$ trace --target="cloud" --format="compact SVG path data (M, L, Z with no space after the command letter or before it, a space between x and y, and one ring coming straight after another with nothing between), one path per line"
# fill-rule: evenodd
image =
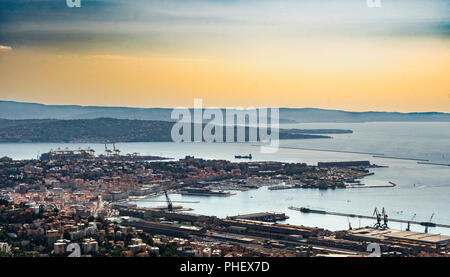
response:
M323 0L309 1L287 0L160 0L96 0L82 1L82 9L69 9L62 0L33 1L27 0L0 0L0 36L2 43L23 47L50 47L55 50L77 52L86 51L92 54L100 48L109 52L126 53L133 52L202 51L235 47L236 43L252 45L260 45L269 41L292 44L292 40L319 38L327 39L340 36L381 38L390 37L427 37L450 38L449 0L382 0L382 8L369 8L364 0Z
M7 52L12 50L12 47L8 46L0 45L0 52Z
M196 58L174 57L158 56L150 57L141 57L131 56L117 55L104 54L100 54L96 55L92 55L88 57L102 59L118 60L139 61L155 61L160 60L158 61L180 62L212 62L212 60L208 59L200 58Z

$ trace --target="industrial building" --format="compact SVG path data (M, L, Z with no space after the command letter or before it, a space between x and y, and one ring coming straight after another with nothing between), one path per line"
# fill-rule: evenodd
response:
M450 236L447 236L438 234L422 233L410 231L397 230L393 229L387 229L363 228L358 229L350 230L348 232L348 237L365 241L375 241L379 242L388 241L399 241L408 242L413 244L426 245L445 246L450 244Z

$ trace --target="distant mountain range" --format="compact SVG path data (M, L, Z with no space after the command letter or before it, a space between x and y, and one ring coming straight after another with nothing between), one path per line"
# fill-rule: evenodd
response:
M84 119L107 118L139 120L173 121L170 116L172 109L168 108L142 108L120 107L89 106L67 105L47 105L35 103L29 103L9 101L0 101L0 118L7 119L62 119L66 120L77 119ZM352 112L337 110L331 110L311 108L280 108L280 123L325 122L363 122L386 121L433 121L450 122L450 113L430 112L401 113L397 112Z

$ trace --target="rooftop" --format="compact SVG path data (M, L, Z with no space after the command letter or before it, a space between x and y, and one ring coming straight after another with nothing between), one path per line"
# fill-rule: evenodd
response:
M436 244L445 245L450 243L450 236L444 236L446 235L424 233L391 229L382 230L378 229L370 228L359 228L361 229L349 230L348 232L355 237L359 237L363 239L390 240L398 240L409 241L419 243Z

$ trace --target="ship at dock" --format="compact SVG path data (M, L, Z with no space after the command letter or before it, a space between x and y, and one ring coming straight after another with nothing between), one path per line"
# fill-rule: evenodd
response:
M234 156L236 160L237 159L252 159L252 155L250 154L248 155L236 155Z
M233 195L232 193L220 190L212 190L205 188L192 188L188 187L190 188L183 188L180 192L180 194L185 195L207 196L229 196Z

